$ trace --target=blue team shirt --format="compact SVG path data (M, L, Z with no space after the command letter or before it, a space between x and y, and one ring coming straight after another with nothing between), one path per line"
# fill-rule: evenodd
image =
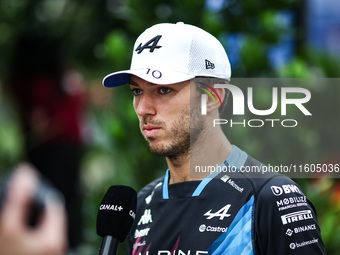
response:
M193 255L208 254L217 255L224 254L233 255L264 254L268 255L307 254L326 254L322 240L315 209L313 205L303 193L300 187L288 177L275 173L260 174L256 176L241 172L214 172L201 181L192 181L168 185L170 174L168 170L163 178L157 179L141 190L138 196L136 219L127 240L128 254L137 255ZM232 151L222 166L228 167L232 166L238 169L255 166L259 167L264 165L233 145Z

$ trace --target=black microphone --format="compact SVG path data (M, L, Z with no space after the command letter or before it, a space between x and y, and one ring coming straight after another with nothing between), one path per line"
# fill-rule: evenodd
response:
M115 255L117 252L119 242L123 242L130 231L135 218L136 209L137 203L137 194L135 190L130 187L121 185L116 185L110 187L104 196L99 208L97 218L97 234L104 238L101 247L99 251L99 255Z

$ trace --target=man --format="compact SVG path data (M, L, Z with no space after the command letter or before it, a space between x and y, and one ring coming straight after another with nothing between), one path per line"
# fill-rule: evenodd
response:
M128 240L128 253L133 255L176 254L286 254L325 254L314 207L294 182L287 177L274 173L270 173L260 178L252 178L241 172L211 174L207 176L194 175L195 166L214 166L237 168L263 165L235 146L232 146L225 135L219 127L212 128L212 120L219 117L219 104L215 104L211 96L207 98L205 107L206 115L201 114L200 99L203 91L212 91L221 101L226 101L226 91L221 88L214 88L213 84L228 83L231 73L228 57L223 47L216 38L199 28L181 23L176 24L159 24L151 27L141 34L135 44L132 58L131 69L110 74L104 78L103 83L106 88L129 84L134 97L134 107L140 122L140 128L152 151L165 157L169 168L164 177L155 180L139 192L136 219Z

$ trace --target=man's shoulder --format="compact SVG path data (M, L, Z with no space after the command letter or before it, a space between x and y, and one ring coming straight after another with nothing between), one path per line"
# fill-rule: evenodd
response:
M138 198L142 198L147 196L151 193L157 188L161 186L162 186L164 177L160 177L152 181L145 186L140 190L138 194Z
M255 193L259 194L264 192L273 195L273 191L275 194L275 190L285 189L290 188L300 194L301 190L299 186L290 178L287 176L270 170L267 165L255 159L250 156L248 157L243 167L244 167L243 175L252 183Z

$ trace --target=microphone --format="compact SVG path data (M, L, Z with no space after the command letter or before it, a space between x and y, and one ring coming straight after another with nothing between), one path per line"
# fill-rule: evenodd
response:
M104 196L99 208L97 216L97 234L103 238L101 247L99 251L99 255L115 255L117 252L119 242L123 242L130 231L135 218L136 209L137 203L137 194L135 190L130 187L121 185L116 185L110 187Z

